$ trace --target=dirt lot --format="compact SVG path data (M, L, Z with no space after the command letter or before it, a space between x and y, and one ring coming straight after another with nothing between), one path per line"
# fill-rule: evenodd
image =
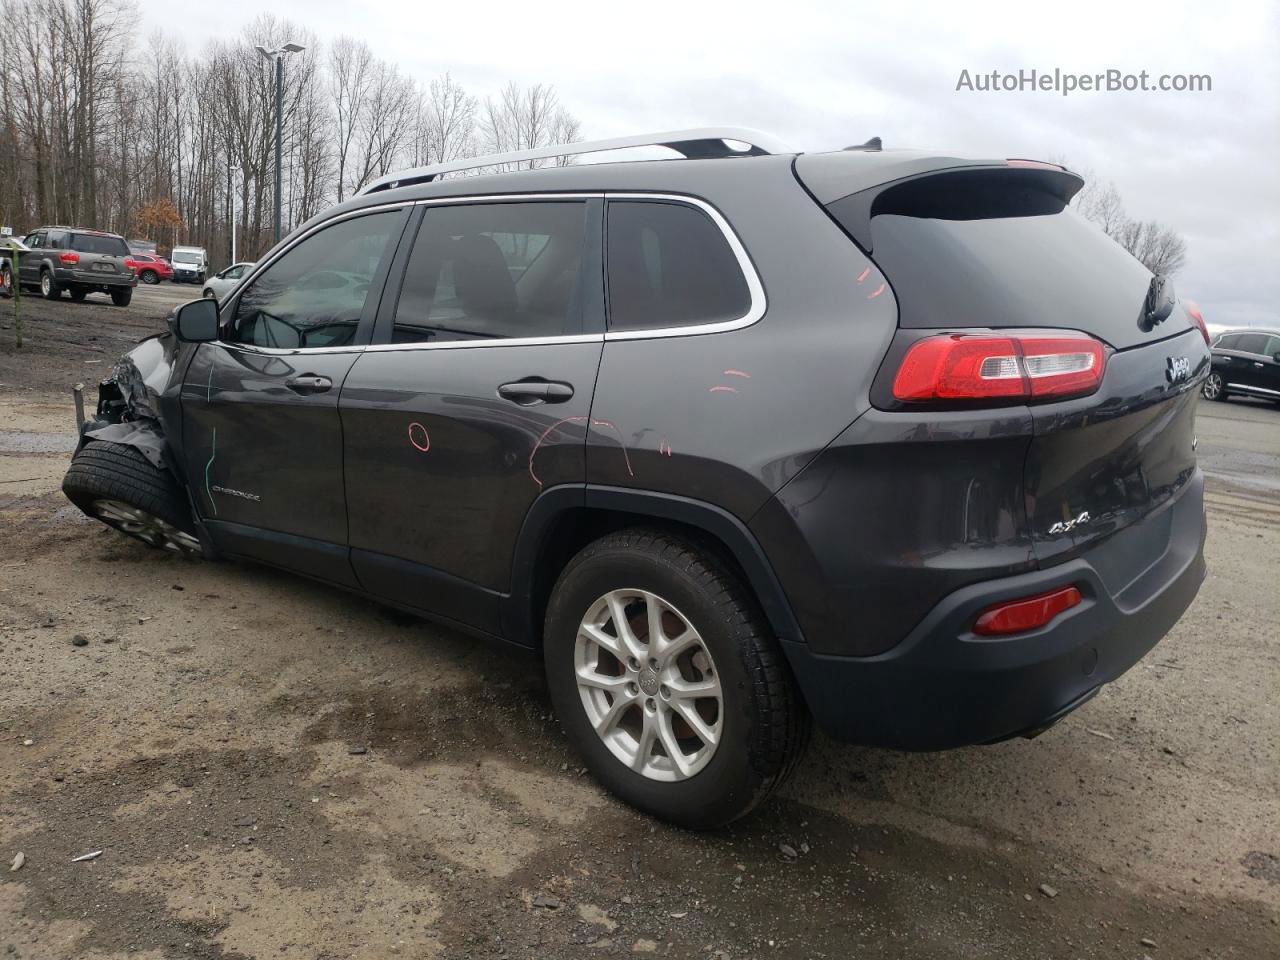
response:
M12 303L0 300L0 958L269 957L285 960L403 957L551 958L651 954L685 958L806 957L1249 957L1280 955L1280 590L1280 490L1235 474L1279 475L1280 410L1261 404L1219 404L1203 413L1200 436L1211 452L1209 578L1190 613L1142 664L1042 738L938 755L906 755L816 742L791 785L754 817L720 834L692 835L649 821L603 794L580 769L551 715L538 663L300 579L249 566L187 562L157 553L81 517L57 492L74 431L67 386L105 374L113 358L193 290L168 286L141 290L133 308L26 301L28 349L13 351Z

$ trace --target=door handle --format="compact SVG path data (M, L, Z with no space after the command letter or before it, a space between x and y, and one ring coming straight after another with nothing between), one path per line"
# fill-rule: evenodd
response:
M1265 365L1261 362L1259 362L1255 361L1253 365L1259 368L1261 368Z
M524 406L542 403L561 403L570 399L574 393L572 385L567 383L530 378L529 379L503 384L497 388L499 396Z
M330 378L313 374L305 374L291 378L285 382L286 387L298 394L305 395L327 392L333 386Z

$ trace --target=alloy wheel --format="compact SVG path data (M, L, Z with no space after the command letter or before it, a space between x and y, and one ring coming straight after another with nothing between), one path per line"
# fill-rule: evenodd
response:
M611 591L592 603L582 620L575 641L574 666L579 694L589 723L617 760L648 779L666 782L688 779L703 769L713 756L721 738L724 708L719 676L709 650L696 628L670 603L649 591L627 589Z
M186 556L198 556L202 553L199 540L191 534L179 529L166 521L133 505L113 499L100 499L93 503L93 511L103 522L152 546L159 547Z
M42 295L48 297L52 288L52 279L49 273L47 271L41 274L40 286Z
M1211 373L1205 381L1203 388L1203 394L1207 400L1216 400L1221 397L1223 390L1223 381L1221 375L1217 373Z

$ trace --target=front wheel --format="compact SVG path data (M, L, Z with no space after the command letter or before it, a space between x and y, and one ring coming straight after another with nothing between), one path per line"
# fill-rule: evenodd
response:
M137 448L104 441L90 441L74 457L62 483L63 493L87 515L151 546L193 558L201 556L202 551L186 500L168 471L155 467Z
M112 301L115 306L121 307L128 306L131 302L133 292L133 288L129 287L113 288L110 293Z
M213 291L209 288L205 288L202 292L202 297L206 299L215 299L215 295Z
M6 262L5 264L0 264L0 295L7 298L13 296L13 279L9 267Z
M655 816L689 828L705 829L723 825L748 813L785 779L802 753L810 724L780 651L755 603L740 581L713 556L684 538L653 530L633 529L606 536L583 549L566 567L553 590L545 621L544 657L551 698L564 729L598 780L623 800Z
M1202 390L1203 396L1210 401L1225 400L1227 395L1226 390L1225 383L1220 373L1212 371L1206 379L1203 385Z

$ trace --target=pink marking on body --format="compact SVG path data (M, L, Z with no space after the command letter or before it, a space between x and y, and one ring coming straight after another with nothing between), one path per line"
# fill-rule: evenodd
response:
M528 462L528 474L541 489L542 483L534 471L533 466L534 457L539 448L552 432L562 425L572 422L586 422L589 418L585 416L576 416L562 419L554 423L544 431L534 445L529 455Z
M867 266L861 273L857 278L857 283L863 283L871 271L871 267Z
M737 389L733 387L724 385L716 385L709 388L708 391L712 393L723 392L738 393Z
M613 430L617 434L624 456L624 460L629 476L634 478L635 475L631 466L625 441L620 431L615 424L607 420L600 420L592 419L592 424L598 426L607 427Z
M411 422L408 427L408 434L411 445L421 452L428 452L430 449L430 440L428 432L424 426L417 422Z
M879 287L874 291L868 295L867 299L871 299L876 297L880 295L885 291L886 287L886 283L881 283Z
M736 369L728 369L723 372L725 376L735 376L750 379L750 374Z

